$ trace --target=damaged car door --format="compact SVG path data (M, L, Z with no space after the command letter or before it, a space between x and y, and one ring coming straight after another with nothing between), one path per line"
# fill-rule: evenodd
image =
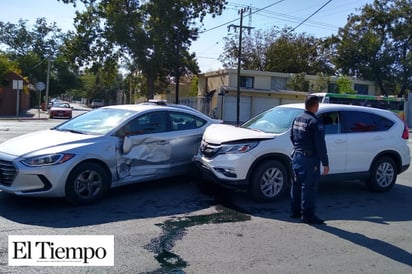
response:
M119 148L119 158L117 162L117 169L120 183L124 183L135 182L166 177L169 175L170 170L172 150L170 139L170 134L168 131L166 111L157 111L144 114L127 123L120 131L123 138L122 144Z

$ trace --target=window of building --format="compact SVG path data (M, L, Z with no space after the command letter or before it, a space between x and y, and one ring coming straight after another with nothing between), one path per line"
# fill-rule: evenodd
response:
M247 88L253 88L254 86L254 77L245 76L241 76L240 79L240 87Z
M287 78L275 77L271 77L271 89L274 90L286 90L286 88Z
M367 95L368 93L368 85L356 84L355 83L354 88L357 92L359 94L363 94Z
M329 83L328 86L328 93L337 93L338 91L338 87L336 83Z

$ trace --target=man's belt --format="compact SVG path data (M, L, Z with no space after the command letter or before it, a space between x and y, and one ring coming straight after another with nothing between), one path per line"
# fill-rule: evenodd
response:
M310 150L295 150L295 153L300 153L304 155L302 156L309 157L314 156L314 151Z

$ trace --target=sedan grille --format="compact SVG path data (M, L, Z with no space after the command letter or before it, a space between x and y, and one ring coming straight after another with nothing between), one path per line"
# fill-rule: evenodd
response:
M10 186L12 183L17 173L17 169L15 167L12 163L12 162L0 160L0 184L7 186Z
M203 141L202 142L200 146L200 150L201 154L207 158L214 158L218 153L221 148L221 145L218 145L207 143Z

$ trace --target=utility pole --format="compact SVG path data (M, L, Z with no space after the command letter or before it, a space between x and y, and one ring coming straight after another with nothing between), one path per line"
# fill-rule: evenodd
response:
M182 58L181 55L180 50L181 52L181 46L182 40L179 32L176 28L175 32L176 34L176 54L175 73L175 104L179 104L179 87L181 72L181 64L184 64L179 60Z
M228 26L228 31L230 31L230 27L234 27L236 33L236 31L238 27L240 29L239 36L238 60L237 75L237 116L237 125L240 125L240 74L241 66L242 38L243 28L247 29L250 34L250 29L254 29L251 27L243 27L243 13L249 10L251 8L249 7L242 9L238 11L238 14L240 14L240 25L234 25L232 24Z
M175 77L175 104L179 104L179 91L180 73L179 59L180 57L180 41L177 41L176 49L177 53L176 58Z
M47 73L46 84L46 88L45 101L46 111L48 111L47 107L48 107L49 88L50 72L50 58L51 58L49 54L48 61Z

